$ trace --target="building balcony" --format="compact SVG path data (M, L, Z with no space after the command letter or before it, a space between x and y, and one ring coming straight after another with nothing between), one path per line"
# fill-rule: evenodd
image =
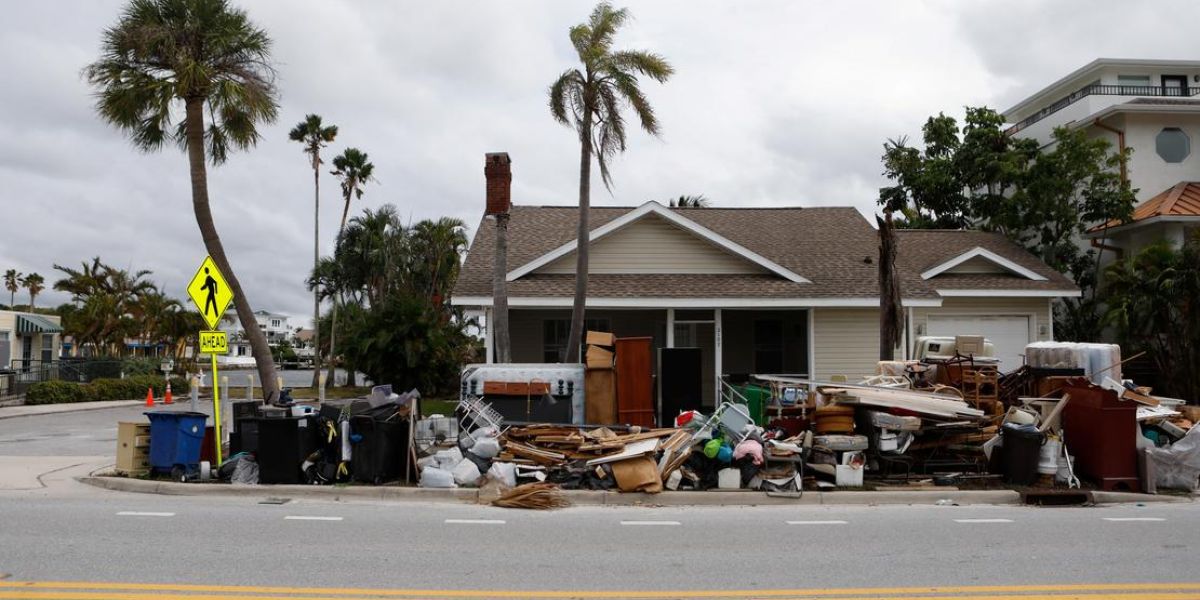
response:
M1200 87L1141 86L1091 84L1084 87L1043 108L1027 118L1012 125L1006 130L1007 134L1012 135L1064 109L1089 96L1123 96L1131 99L1136 98L1158 97L1169 98L1186 98L1200 96Z

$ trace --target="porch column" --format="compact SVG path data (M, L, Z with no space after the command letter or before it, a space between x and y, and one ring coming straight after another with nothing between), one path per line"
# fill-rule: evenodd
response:
M675 316L675 312L673 308L667 308L666 311L667 318L666 331L666 348L675 348L675 333L674 328Z
M902 355L905 360L911 360L912 344L911 339L913 323L911 307L904 307L905 317L905 326L902 338L904 345L904 347Z
M716 397L714 400L714 406L719 406L722 395L721 385L722 367L722 340L723 336L722 331L722 310L718 308L714 310L714 390Z
M494 339L493 341L492 307L484 308L485 328L485 363L490 364L494 363L493 355Z

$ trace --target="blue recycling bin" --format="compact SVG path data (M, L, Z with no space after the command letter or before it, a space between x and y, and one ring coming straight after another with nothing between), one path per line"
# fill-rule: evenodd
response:
M199 412L152 411L144 413L150 421L150 445L149 462L152 470L162 472L195 472L199 467L201 450L206 428L207 415Z

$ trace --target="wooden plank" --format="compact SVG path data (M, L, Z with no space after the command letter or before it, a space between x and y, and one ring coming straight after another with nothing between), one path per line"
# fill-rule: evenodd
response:
M616 372L611 368L606 369L588 369L585 373L585 396L585 421L590 424L614 424L618 422L617 405Z

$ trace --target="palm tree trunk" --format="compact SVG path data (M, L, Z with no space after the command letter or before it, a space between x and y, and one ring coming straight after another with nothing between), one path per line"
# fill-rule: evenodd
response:
M190 172L194 213L207 251L223 274L233 294L235 308L251 346L252 354L255 360L265 399L272 402L278 398L275 366L265 337L257 325L253 311L225 254L222 243L216 230L209 203L205 160L203 98L190 98L185 103L186 135Z
M564 360L568 363L579 363L579 353L582 340L588 279L589 233L588 219L590 208L590 174L592 151L591 127L592 113L590 106L585 106L582 117L579 198L579 214L577 234L577 248L576 275L571 324Z
M493 339L495 346L495 360L499 363L512 363L509 325L508 304L506 275L507 271L507 231L509 214L496 214L496 238L493 280L493 313L492 317L494 322ZM490 322L488 326L493 327Z
M341 298L340 289L332 307L330 339L330 353L327 378L329 387L334 387L336 369L335 350L336 331L338 318L338 308ZM345 196L345 203L342 217L335 244L335 254L340 243L347 219L351 197L348 192ZM347 382L349 384L351 380L349 378Z
M894 236L891 213L885 213L886 219L877 218L879 229L879 246L878 281L880 296L880 335L879 360L884 361L894 360L894 349L900 343L902 315L901 296L895 263L896 257L896 240Z
M320 284L318 280L314 288L314 316L313 320L314 330L312 343L314 348L313 363L313 375L311 387L318 388L321 368L321 360L318 328L320 304ZM319 263L319 156L314 155L313 161L314 179L314 273Z

